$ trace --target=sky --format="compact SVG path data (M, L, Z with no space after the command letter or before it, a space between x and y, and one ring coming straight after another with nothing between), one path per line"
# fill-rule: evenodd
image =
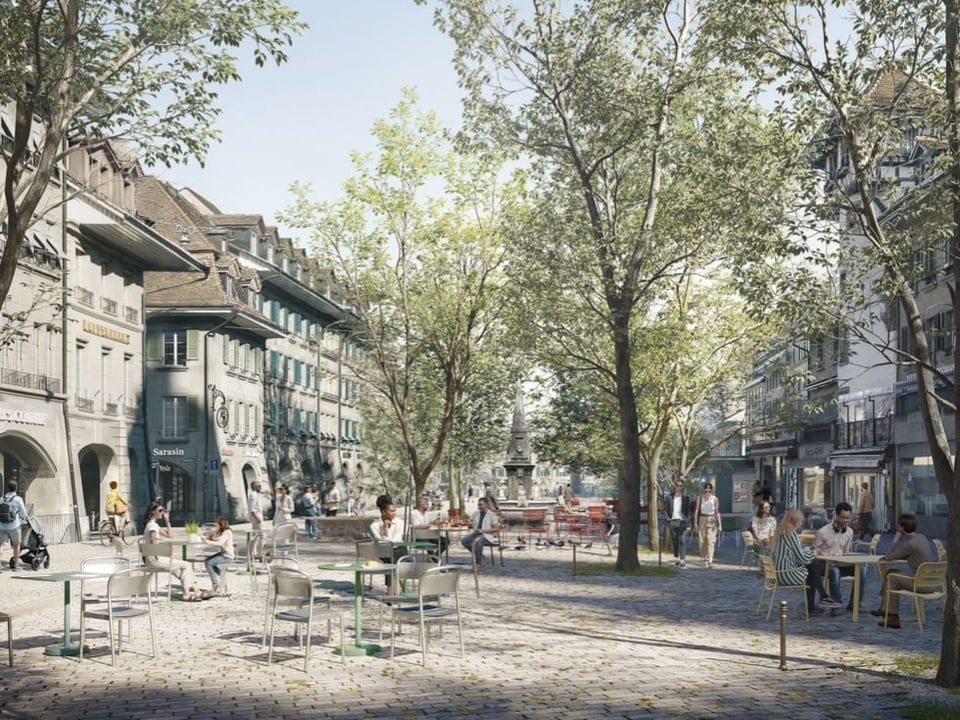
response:
M295 181L311 182L316 200L332 200L339 196L342 183L352 175L351 151L373 151L375 144L369 129L400 100L403 87L416 87L422 109L436 111L442 124L452 128L460 125L460 94L452 64L453 43L432 25L432 10L408 0L287 0L288 5L298 10L310 28L295 40L286 64L259 68L246 59L242 68L243 81L222 87L219 103L222 113L217 124L222 134L220 143L211 148L204 168L195 163L169 168L147 169L176 187L192 187L225 213L261 214L268 224L278 224L275 215L293 202L288 186ZM297 239L297 232L281 227L281 233Z

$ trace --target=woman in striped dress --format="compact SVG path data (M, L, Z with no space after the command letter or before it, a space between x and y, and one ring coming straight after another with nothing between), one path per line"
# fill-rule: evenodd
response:
M773 559L779 583L794 585L807 584L806 599L808 612L815 614L823 611L814 605L816 593L819 592L822 599L828 596L824 588L821 575L815 561L815 554L812 548L802 545L798 531L803 523L803 512L794 508L785 513L777 530L774 542Z

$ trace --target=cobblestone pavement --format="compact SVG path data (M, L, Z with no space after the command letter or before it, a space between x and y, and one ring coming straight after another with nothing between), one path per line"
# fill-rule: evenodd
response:
M922 700L960 706L960 700L923 680L901 673L904 658L931 660L938 656L942 625L939 604L930 605L924 635L919 634L914 615L905 610L903 630L884 630L865 611L855 625L849 615L790 618L786 670L779 670L778 619L753 615L760 583L754 571L738 571L740 552L728 539L711 571L692 556L685 571L674 570L668 556L666 576L622 576L598 569L613 563L603 550L581 548L577 553L578 575L573 575L570 547L505 552L505 567L484 567L479 600L468 575L462 584L466 655L460 659L454 626L432 641L427 668L422 667L413 628L399 637L397 656L347 657L345 665L325 644L316 644L308 675L286 630L272 666L261 646L265 582L252 586L248 575L231 577L231 596L200 603L157 602L159 660L151 660L146 622L134 623L132 642L112 669L102 622L87 637L93 654L80 665L76 659L44 656L43 647L62 639L63 605L55 598L45 609L15 621L15 668L0 664L0 718L138 718L142 717L239 718L625 718L901 718L900 709ZM0 606L63 593L60 585L15 580L8 569L0 574ZM353 559L350 543L301 543L301 563L312 572L319 563ZM81 558L105 553L99 544L51 545L51 571L78 569ZM346 611L352 608L350 576L316 570ZM379 607L369 600L364 609L365 638L375 640ZM876 606L877 579L870 577L864 607ZM453 560L469 557L454 543ZM644 556L645 565L656 565L656 557ZM79 628L75 602L73 626Z

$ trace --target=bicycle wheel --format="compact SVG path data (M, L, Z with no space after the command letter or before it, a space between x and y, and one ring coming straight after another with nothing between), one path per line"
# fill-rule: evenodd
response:
M135 539L135 533L130 532L131 528L131 524L129 520L125 520L122 526L120 531L119 536L124 543L128 545L132 543Z
M115 531L112 523L109 519L101 522L98 528L100 540L105 547L109 547L112 543L112 537L115 533Z

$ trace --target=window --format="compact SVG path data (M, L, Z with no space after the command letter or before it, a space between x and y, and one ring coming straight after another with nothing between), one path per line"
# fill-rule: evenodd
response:
M187 330L163 331L163 364L167 366L186 366L187 354Z
M185 396L170 396L162 398L162 438L167 439L185 438L187 422L187 400Z

